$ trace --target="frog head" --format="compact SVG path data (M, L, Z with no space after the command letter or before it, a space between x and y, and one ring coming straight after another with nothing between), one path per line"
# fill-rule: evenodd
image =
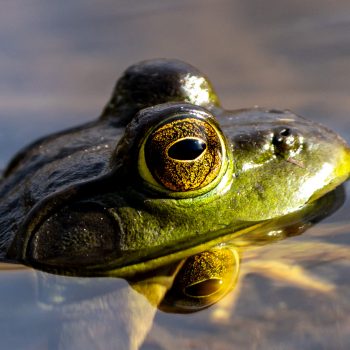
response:
M130 68L119 81L112 97L99 120L84 126L40 140L16 158L6 173L5 185L13 178L20 178L21 182L13 196L26 195L32 206L25 208L6 256L47 271L85 275L133 276L211 248L225 236L238 234L243 235L265 222L300 210L337 186L348 178L350 170L350 149L339 136L325 127L286 111L257 108L232 111L223 109L207 78L191 66L181 62L169 60L146 61ZM44 164L44 150L48 162Z

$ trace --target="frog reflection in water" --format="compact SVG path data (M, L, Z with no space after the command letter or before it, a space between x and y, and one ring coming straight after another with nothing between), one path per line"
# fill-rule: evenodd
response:
M281 281L292 282L294 286L305 288L320 292L330 292L334 287L331 283L309 273L305 271L300 267L296 268L284 263L274 261L273 258L268 259L269 251L253 253L259 247L301 234L322 219L334 212L343 204L344 198L343 187L338 189L307 205L300 211L272 220L266 221L256 229L247 233L243 232L225 236L216 247L189 257L180 262L171 282L170 287L160 306L163 311L185 313L198 311L217 302L230 291L235 289L236 293L232 295L233 300L238 296L241 282L238 278L240 271L240 260L247 255L248 259L244 264L244 274L251 272L272 272L269 278L276 278ZM343 255L342 247L331 245L327 246L315 241L312 244L314 250L318 245L324 252L328 250L332 251L327 258L333 259L338 256ZM279 269L281 271L271 271L271 267Z
M119 80L111 99L99 119L79 127L43 138L23 150L11 161L0 183L0 256L6 260L19 262L50 272L83 276L117 276L132 279L137 275L149 276L149 271L160 269L184 258L213 248L226 235L245 234L256 229L263 222L298 211L333 189L348 178L350 170L350 150L344 141L333 132L320 125L297 116L289 111L269 110L258 108L231 111L223 109L207 78L192 66L176 60L150 60L130 67ZM158 304L163 291L152 301Z

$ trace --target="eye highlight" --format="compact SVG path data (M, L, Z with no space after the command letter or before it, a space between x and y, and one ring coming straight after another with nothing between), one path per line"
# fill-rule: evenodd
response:
M212 183L218 176L222 167L225 156L225 145L219 130L208 121L189 115L177 115L158 125L148 136L144 144L144 156L147 169L151 175L155 182L163 186L168 190L175 192L186 192L201 189Z

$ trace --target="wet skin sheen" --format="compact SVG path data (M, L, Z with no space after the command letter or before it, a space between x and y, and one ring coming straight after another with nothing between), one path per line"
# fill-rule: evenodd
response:
M217 238L237 231L248 230L261 221L277 218L299 210L307 204L333 189L348 178L350 170L350 150L343 140L327 128L298 116L289 111L271 110L258 108L230 111L222 108L216 95L206 77L192 66L176 60L150 60L130 67L118 81L111 99L98 120L39 140L20 152L10 163L0 183L0 256L5 259L21 262L47 271L89 275L133 276L136 272L145 271L182 258L181 252L189 251L196 246L205 247L217 244Z

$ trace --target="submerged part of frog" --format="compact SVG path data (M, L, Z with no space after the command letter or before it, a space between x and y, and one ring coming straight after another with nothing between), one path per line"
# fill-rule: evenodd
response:
M261 222L297 211L337 186L348 178L350 170L350 150L344 141L335 133L320 125L297 116L289 111L269 110L257 108L234 111L223 110L207 78L191 66L176 60L154 60L143 62L128 69L118 82L111 100L97 121L43 138L19 153L9 165L0 184L0 248L2 257L53 272L92 275L132 276L205 250L217 244L221 236L238 232L242 234L255 228Z

